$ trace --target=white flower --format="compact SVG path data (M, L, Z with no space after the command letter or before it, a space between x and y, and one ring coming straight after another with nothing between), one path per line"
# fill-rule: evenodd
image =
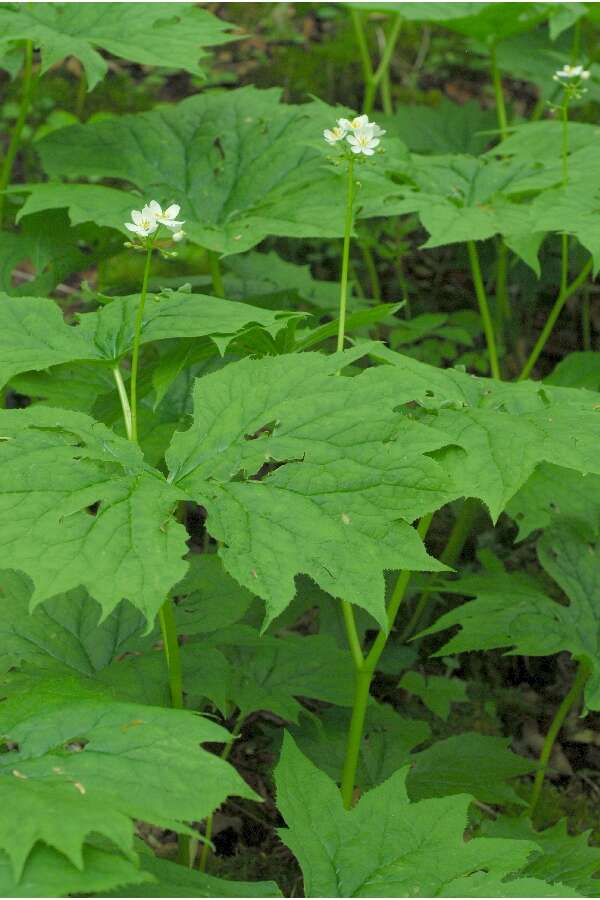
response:
M380 126L373 122L369 122L369 127L372 128L374 137L379 138L386 134L386 130L382 129Z
M181 207L177 204L172 204L163 211L157 201L152 200L148 207L151 211L156 221L168 228L177 230L185 222L176 219Z
M347 129L342 128L339 124L332 129L325 129L323 132L323 136L325 140L328 144L332 145L343 139L346 135Z
M348 136L347 140L353 153L358 154L362 154L366 156L370 156L374 154L376 148L380 142L380 138L375 136L374 130L372 124L368 126L358 129L352 134Z
M337 120L338 127L348 132L354 131L366 127L370 124L369 122L368 115L364 114L350 120L343 118Z
M553 80L560 82L580 79L584 81L588 80L590 76L590 71L584 69L582 65L572 66L568 65L564 65L562 69L557 70L553 76Z
M176 242L177 242L181 241L184 237L185 236L185 232L184 231L180 229L172 234L172 240Z
M158 227L158 223L154 214L150 206L146 205L142 210L132 210L131 215L132 223L125 223L125 227L130 231L142 237L147 237L155 232Z

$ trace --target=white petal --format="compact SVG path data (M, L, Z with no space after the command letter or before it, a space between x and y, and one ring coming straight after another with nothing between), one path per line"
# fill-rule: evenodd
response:
M138 227L136 224L128 223L124 223L126 228L132 232L137 233L138 231Z
M138 210L132 210L131 213L131 217L132 221L136 224L139 224L143 217L142 211Z
M154 214L152 215L158 216L162 215L162 209L158 202L152 199L146 208L150 210Z
M374 154L374 150L369 147L365 147L362 152L363 152L364 155L369 156L370 156Z
M180 226L184 224L184 220L168 220L170 221L165 221L161 224L170 229L179 230Z
M148 221L153 222L155 221L155 215L154 211L149 207L151 206L145 205L142 210L142 218Z
M337 125L345 131L348 131L352 129L352 127L351 123L348 119L344 118L341 118L337 120Z
M179 213L180 209L180 205L176 204L172 204L165 210L164 214L165 218L171 219L175 219Z
M182 230L178 230L180 231L175 232L172 236L173 241L177 242L181 241L184 237L186 233Z
M368 115L364 114L354 118L351 124L354 130L363 128L369 125Z
M356 145L352 145L351 150L352 148L352 152L356 154L360 154L362 151L360 146Z

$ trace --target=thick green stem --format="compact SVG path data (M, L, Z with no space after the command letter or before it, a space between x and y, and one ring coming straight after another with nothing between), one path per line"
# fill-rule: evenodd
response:
M568 94L565 94L565 98L561 109L562 113L562 148L561 152L562 164L563 186L566 187L568 183L569 173L569 162L568 158L569 154L568 107L569 105ZM565 293L568 283L569 261L569 234L563 233L561 237L561 269L560 292Z
M356 669L360 669L364 665L364 660L355 620L352 606L349 602L342 600L341 605L342 611L349 647L353 660Z
M173 605L168 598L159 610L159 619L165 654L169 672L169 685L172 707L179 709L183 709L183 681L181 657L178 641L176 624Z
M592 269L594 259L590 258L583 268L578 276L567 286L565 290L560 292L558 297L554 304L542 331L526 363L517 380L520 381L526 379L531 372L553 330L555 324L568 298L584 283Z
M349 159L348 164L348 173L345 220L340 285L339 318L337 345L338 352L344 349L348 281L350 246L351 234L353 222L354 185L354 159Z
M148 243L140 298L135 323L130 385L130 403L126 404L126 399L121 392L124 388L120 371L113 369L122 405L125 423L129 439L138 444L137 421L137 379L139 363L139 351L144 309L147 292L153 245L153 240ZM168 597L159 610L159 620L168 672L169 690L172 708L183 709L183 681L181 657L173 605ZM188 864L190 843L188 835L179 835L179 847L178 860L183 864Z
M373 78L374 73L369 52L364 29L362 15L362 11L351 7L350 12L354 29L363 71L363 79L367 85Z
M215 251L207 250L207 255L212 282L213 291L214 295L221 298L225 298L225 294L219 258L218 254Z
M368 654L365 662L366 666L375 669L387 642L388 636L393 627L401 604L405 596L412 574L410 570L404 570L399 573L393 593L389 603L387 612L388 624L388 633L380 630ZM430 526L433 514L428 514L421 519L417 528L417 532L423 541Z
M394 22L387 37L381 60L376 70L373 69L363 24L363 18L360 10L350 9L360 56L365 86L365 92L363 102L363 112L370 116L373 109L375 98L379 85L382 84L382 97L385 113L392 113L392 108L389 80L389 70L398 38L401 30L402 18L400 14L396 15Z
M360 644L358 644L358 657L350 642L355 664L355 689L352 714L341 780L341 791L344 807L349 810L352 806L357 769L371 684L377 664L384 649L401 603L405 595L411 576L411 571L401 571L399 575L387 611L388 628L379 632L366 659L363 658ZM417 529L422 540L426 535L432 516L428 515L422 518Z
M494 90L497 116L501 140L505 140L508 136L508 126L505 102L500 72L497 64L496 51L495 45L491 50L490 57L492 80Z
M545 776L554 744L567 715L579 698L591 673L591 667L586 663L580 662L574 682L570 690L561 703L553 719L544 741L539 761L539 767L536 773L530 803L529 815L533 818L540 798Z
M381 302L381 287L379 277L373 255L370 248L365 244L361 243L360 246L364 261L369 277L371 294L372 298L378 302Z
M460 557L479 511L480 505L476 499L468 498L463 503L452 529L445 547L439 560L448 566L453 567ZM410 618L400 635L400 642L405 643L415 631L432 594L432 590L426 587L421 593Z
M199 870L205 873L210 850L214 820L213 812L206 818L205 831L205 841L202 847L199 863ZM231 732L229 741L226 743L220 756L226 762L236 739L240 734L244 721L244 717L239 717Z
M127 438L132 441L132 421L131 410L126 388L123 379L118 363L112 369L122 409Z
M356 679L352 714L341 781L341 789L342 801L345 809L350 809L353 804L355 781L361 747L366 711L369 699L371 681L373 676L373 669L364 668L357 671L355 675Z
M468 241L467 246L472 276L487 345L489 363L492 376L497 379L501 379L495 336L491 315L483 281L477 248L474 241Z
M147 293L153 246L153 242L149 242L147 249L140 299L136 316L131 367L130 390L131 428L131 438L134 442L138 442L137 417L137 389L141 332L142 327L144 310Z
M5 196L4 192L10 181L14 161L20 145L21 135L30 109L33 80L33 45L31 40L26 40L24 48L24 61L20 103L18 115L12 131L9 143L0 171L0 228L2 227L4 214Z

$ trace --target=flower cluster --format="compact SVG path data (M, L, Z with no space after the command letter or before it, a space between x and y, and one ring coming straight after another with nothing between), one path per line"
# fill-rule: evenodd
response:
M170 236L173 241L178 242L183 239L185 233L180 227L185 223L177 218L180 211L180 205L172 204L164 210L157 201L153 200L141 210L131 210L131 222L125 223L127 229L142 240L142 244L146 247L148 238L152 237L152 241L162 225L171 232Z
M582 84L590 78L590 71L585 69L580 65L573 66L569 65L564 65L562 69L557 70L553 76L553 80L560 84L565 90L569 98L579 99L587 90Z
M344 146L353 154L367 156L372 156L380 143L380 139L386 132L375 123L369 121L368 115L361 115L352 119L340 118L332 129L325 129L322 136L331 147L345 141Z

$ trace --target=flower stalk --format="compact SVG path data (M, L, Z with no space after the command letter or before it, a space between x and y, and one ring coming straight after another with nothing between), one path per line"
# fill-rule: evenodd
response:
M24 47L24 54L23 77L21 91L21 96L18 115L12 131L8 147L0 171L0 229L3 225L5 201L6 196L4 192L9 184L15 159L19 148L22 132L26 122L31 103L33 83L33 44L31 40L26 40Z

